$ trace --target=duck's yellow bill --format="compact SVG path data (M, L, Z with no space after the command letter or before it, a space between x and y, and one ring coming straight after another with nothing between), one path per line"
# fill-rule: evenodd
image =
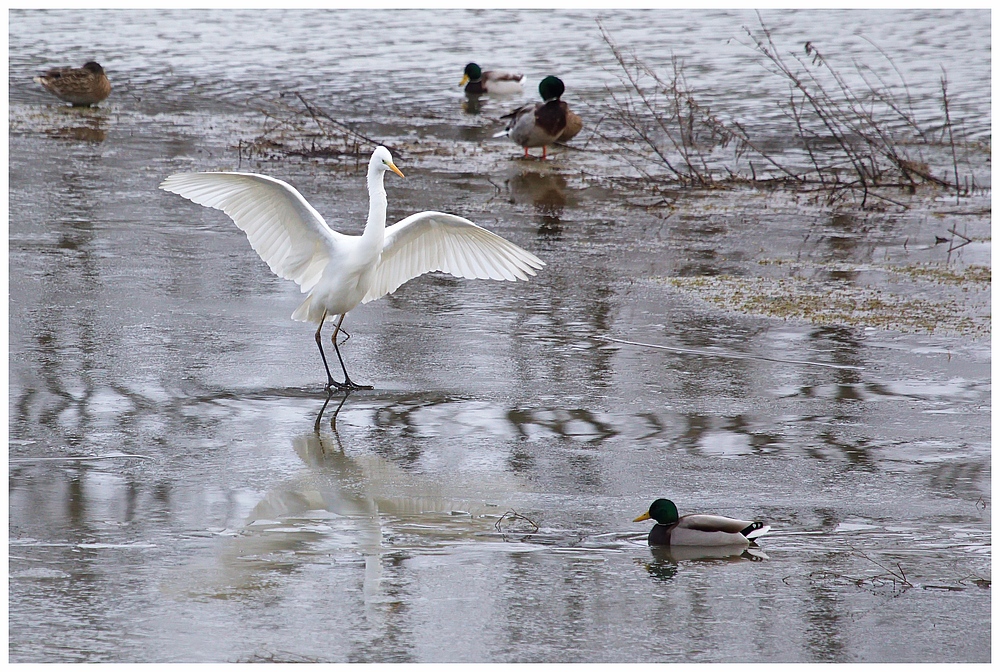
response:
M639 522L647 520L651 518L651 517L648 511L632 520L634 521L632 522Z
M391 170L399 176L405 178L404 174L398 169L394 163L390 162L386 164L389 168Z
M460 83L459 86L463 86L467 84L470 80L470 78L467 74L463 76L463 78Z

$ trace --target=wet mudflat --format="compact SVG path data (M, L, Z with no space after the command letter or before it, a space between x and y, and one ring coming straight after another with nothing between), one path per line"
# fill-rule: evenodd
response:
M562 74L588 125L597 123L610 60L590 13L559 13L556 31L536 25L533 13L272 13L111 12L84 19L66 11L10 13L9 654L11 661L990 661L990 441L989 196L950 201L934 191L917 196L908 210L832 208L785 193L747 189L692 194L661 208L585 135L545 163L519 160L520 148L493 136L498 116L522 101L485 100L479 115L466 112L457 84L464 63L486 51L499 64L526 69L530 86L550 70ZM288 319L302 297L295 286L273 276L228 218L155 188L170 172L242 168L289 180L340 231L359 233L367 210L365 158L248 160L235 149L263 127L253 98L303 91L333 115L394 146L406 180L388 177L389 221L429 208L464 215L539 255L548 265L528 283L469 282L433 273L349 314L344 352L353 377L376 389L327 399L312 327ZM862 11L832 22L801 13L765 15L777 35L842 44L860 26L887 51L903 50L914 96L946 66L970 134L989 139L989 48L988 14L912 12L877 21ZM706 66L691 75L715 83L719 102L741 100L751 69L736 73L725 41L754 15L632 12L604 19L620 43L643 42L658 65L677 52ZM682 509L766 520L774 529L752 553L722 557L650 549L635 516L662 495ZM98 57L117 89L99 110L62 109L29 81L42 68ZM430 51L464 21L499 17L519 30ZM953 227L974 241L951 254L938 240ZM524 47L533 29L550 37L548 48Z

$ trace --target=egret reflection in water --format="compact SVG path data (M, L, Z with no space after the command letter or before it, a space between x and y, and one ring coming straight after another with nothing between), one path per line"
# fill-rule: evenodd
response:
M289 554L323 563L333 556L364 560L363 594L366 602L378 596L384 556L408 548L432 548L482 539L495 540L495 523L506 509L505 496L521 488L513 477L486 473L465 479L452 475L446 480L410 471L379 455L346 447L335 423L351 396L345 393L333 404L338 395L328 395L309 431L292 439L292 448L304 466L299 472L270 488L246 516L241 528L219 533L226 538L214 568L200 566L186 578L197 585L183 589L197 594L239 591L261 583L263 574L287 567Z

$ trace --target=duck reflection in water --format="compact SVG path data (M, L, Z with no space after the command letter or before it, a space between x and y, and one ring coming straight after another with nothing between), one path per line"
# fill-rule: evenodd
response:
M665 546L649 546L652 557L651 561L638 560L654 580L663 582L672 580L679 570L681 562L726 562L761 561L768 558L760 548L748 548L740 545L725 547Z
M561 215L568 202L566 193L567 183L564 177L556 172L547 172L524 171L511 178L509 184L512 200L516 203L533 205L541 220L540 232L558 234L561 229Z
M51 118L54 123L61 124L45 130L45 134L50 138L57 140L64 140L97 144L105 141L107 120L104 111L99 108L83 108L59 107Z
M482 105L481 102L481 96L478 94L470 93L466 93L466 96L462 103L462 110L467 114L476 115L480 113Z

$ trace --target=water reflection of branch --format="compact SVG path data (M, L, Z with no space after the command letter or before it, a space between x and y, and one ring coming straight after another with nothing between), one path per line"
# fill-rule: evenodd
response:
M947 260L950 264L952 251L953 252L971 243L972 239L964 235L957 232L957 224L953 224L951 228L947 231L953 235L948 241L949 243L949 247L947 251ZM956 245L955 240L956 237L960 238L964 241Z
M904 589L913 587L913 584L909 582L899 562L895 562L896 571L875 560L862 551L852 549L853 553L871 562L884 570L885 574L875 576L864 579L859 579L856 583L859 585L866 581L871 581L874 587L876 580L888 575L893 584L894 590L895 588L897 579Z
M868 576L858 577L831 571L815 571L808 574L808 581L840 580L848 582L860 588L873 592L883 587L890 586L894 597L915 586L907 577L900 562L895 562L895 569L872 558L864 552L849 546L851 556L863 558L879 567L884 572ZM783 583L790 585L789 580L794 577L790 575L782 578Z
M235 661L238 663L267 663L276 664L299 663L317 663L332 662L325 659L303 655L297 653L279 649L274 651L266 651L259 653L254 653L242 656Z
M519 530L513 529L504 530L503 525L504 521L509 521L512 523L519 520L524 521L533 527L532 531L526 534L533 534L538 532L540 528L535 522L526 516L519 514L513 510L508 510L496 521L495 526L496 530L502 534L516 532L523 533Z

